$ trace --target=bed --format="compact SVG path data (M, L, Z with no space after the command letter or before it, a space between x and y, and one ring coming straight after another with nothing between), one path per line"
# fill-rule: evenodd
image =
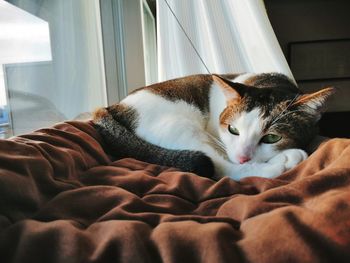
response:
M308 159L293 169L274 179L250 177L237 182L227 178L217 181L197 175L128 158L115 160L90 122L71 121L63 123L28 134L0 141L0 262L144 262L161 263L206 262L210 263L237 262L350 262L350 139L331 139L322 143Z

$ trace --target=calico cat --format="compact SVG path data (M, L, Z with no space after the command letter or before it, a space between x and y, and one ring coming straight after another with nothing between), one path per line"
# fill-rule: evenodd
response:
M247 176L275 177L292 168L308 157L303 149L316 135L318 121L324 108L326 100L333 92L334 88L326 88L311 94L302 94L293 81L284 75L277 73L249 74L251 73L239 74L212 75L208 74L196 75L171 80L137 89L119 103L106 108L100 108L95 112L93 121L112 151L119 152L122 157L128 156L149 162L175 167L210 177L214 171L217 177L228 176L237 180Z

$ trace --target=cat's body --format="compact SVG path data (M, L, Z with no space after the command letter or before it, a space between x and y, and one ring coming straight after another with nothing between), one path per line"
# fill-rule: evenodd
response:
M125 128L124 138L129 137L129 150L128 156L165 165L178 167L186 170L205 173L206 168L211 173L211 165L207 158L197 152L202 152L214 162L216 176L228 176L234 179L250 176L274 177L293 167L308 156L302 149L312 139L316 132L316 123L320 116L320 111L326 99L332 92L331 88L312 94L302 95L294 83L282 74L262 74L195 75L156 84L136 90L118 104L96 111L94 121L109 145L116 146L121 143L120 127ZM187 166L178 161L182 158L188 162ZM132 144L135 139L139 146ZM193 165L197 160L199 165ZM190 150L181 152L178 150Z

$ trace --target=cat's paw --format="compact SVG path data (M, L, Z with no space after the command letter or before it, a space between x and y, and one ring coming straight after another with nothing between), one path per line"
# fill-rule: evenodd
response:
M273 178L278 176L282 174L286 169L284 164L287 157L283 156L279 156L279 157L274 159L275 163L247 163L239 165L234 165L230 175L229 177L235 180L239 180L246 177L254 176L268 178Z
M287 149L282 152L274 157L270 160L267 162L273 165L282 164L284 165L284 169L285 171L293 168L308 157L307 153L303 150L299 149Z
M278 157L280 158L276 158L274 163L265 163L258 165L260 166L258 172L257 171L257 176L267 178L272 178L276 177L280 175L284 172L286 171L285 161L285 157L283 156Z

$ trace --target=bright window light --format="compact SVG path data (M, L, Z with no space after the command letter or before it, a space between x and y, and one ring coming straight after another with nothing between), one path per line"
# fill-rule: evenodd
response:
M0 1L0 106L4 107L7 103L4 79L3 65L6 64L29 62L49 61L52 60L51 54L50 41L49 24L45 21L17 7L12 5L5 1Z

